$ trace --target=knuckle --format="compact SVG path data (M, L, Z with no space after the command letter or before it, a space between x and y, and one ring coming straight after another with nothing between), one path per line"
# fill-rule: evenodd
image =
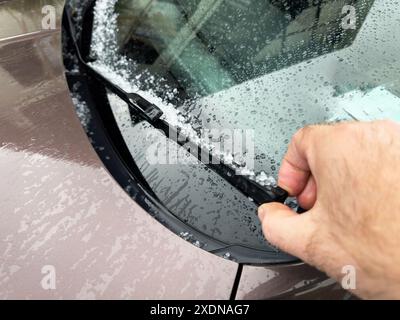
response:
M293 139L295 141L301 141L311 134L315 127L314 125L309 125L301 128L294 134Z
M313 124L315 125L309 125L304 127L300 129L295 133L291 142L292 142L292 146L296 148L302 144L304 148L305 147L310 147L315 144L320 140L317 138L321 136L323 132L326 132L326 128L329 126Z

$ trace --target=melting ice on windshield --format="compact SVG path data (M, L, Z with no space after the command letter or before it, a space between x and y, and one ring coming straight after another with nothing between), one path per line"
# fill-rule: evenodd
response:
M115 6L118 0L100 0L96 2L94 10L94 25L92 37L91 54L97 60L90 65L104 76L127 92L134 92L139 94L160 108L163 112L163 118L171 125L180 128L183 135L187 137L193 142L202 146L210 151L224 163L236 169L237 174L249 176L261 185L276 185L276 180L262 171L256 174L253 168L249 168L241 155L230 153L230 150L219 150L219 148L215 148L215 144L210 143L210 139L204 139L204 129L194 128L190 120L190 115L179 110L170 102L156 95L154 91L150 88L159 85L159 81L149 72L145 70L138 71L138 67L136 63L118 52L117 37L118 28L117 23L118 16L115 12ZM171 102L177 93L177 89L164 84L164 94ZM116 101L115 96L111 100Z

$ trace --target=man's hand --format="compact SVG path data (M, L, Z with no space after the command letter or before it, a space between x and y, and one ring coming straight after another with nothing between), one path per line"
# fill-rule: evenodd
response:
M275 203L262 205L259 209L259 216L267 240L287 252L296 256L323 271L340 282L343 276L342 268L348 264L356 268L356 289L354 293L364 298L400 298L400 125L387 121L379 121L370 123L345 123L334 125L319 125L306 127L297 132L293 138L281 166L279 177L279 185L298 199L300 206L309 211L300 215L295 213L284 205Z

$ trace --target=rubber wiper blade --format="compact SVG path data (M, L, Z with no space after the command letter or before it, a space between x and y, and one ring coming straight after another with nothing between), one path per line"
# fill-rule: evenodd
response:
M110 91L126 102L134 116L141 120L146 121L154 127L162 131L166 137L174 140L177 144L190 150L195 150L190 154L197 155L198 160L216 173L222 178L250 199L257 205L272 202L279 202L283 203L288 197L288 192L277 186L262 186L247 176L237 175L236 169L227 165L209 151L198 145L183 135L180 128L172 126L162 118L163 113L160 108L137 93L128 93L92 67L82 58L78 44L74 36L74 31L70 29L77 57L81 66L90 74L98 80ZM207 161L204 161L204 155L207 155ZM69 21L70 28L72 26L71 20Z
M143 97L135 93L127 93L114 84L107 80L103 81L103 76L92 69L91 72L112 92L118 95L121 99L125 101L132 110L134 115L140 119L146 121L155 128L161 130L167 138L173 139L177 144L190 150L191 154L197 157L199 161L211 169L245 195L253 200L258 205L269 202L284 202L288 196L288 193L280 187L270 186L264 187L247 177L241 175L237 175L235 169L225 164L208 150L193 142L183 134L180 128L171 125L162 118L163 113L161 109Z
M112 82L84 61L81 61L81 64L87 72L93 76L98 80L110 91L126 102L136 116L137 116L142 120L149 122L151 124L156 121L160 119L163 114L162 110L158 107L150 102L146 99L136 93L129 93L124 90L117 85Z
M138 94L136 93L127 93L132 108L133 108L141 114L147 121L151 123L160 119L163 114L162 110Z

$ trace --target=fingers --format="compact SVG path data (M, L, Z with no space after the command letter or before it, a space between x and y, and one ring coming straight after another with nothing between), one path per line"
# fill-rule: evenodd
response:
M278 203L263 204L259 209L259 217L261 221L264 234L268 241L279 248L283 251L299 258L303 261L325 272L330 276L338 280L343 277L342 268L347 265L357 265L354 260L330 235L324 231L324 227L320 224L319 220L311 218L321 213L316 208L301 215L298 215L286 206Z
M314 177L311 175L308 179L307 183L305 187L297 197L298 202L301 208L307 210L311 209L314 205L316 201L317 193L317 189Z
M310 170L305 170L298 168L295 164L284 158L279 172L278 185L285 190L292 196L296 196L302 192L306 185L310 174Z
M307 248L310 242L315 229L314 223L310 218L310 212L306 213L302 215L298 215L285 205L278 203L263 204L259 209L259 217L261 221L264 234L268 241L282 250L303 260L307 261L309 257L307 257Z
M310 148L313 144L313 133L316 129L312 126L300 130L293 136L287 152L284 158L280 169L278 182L279 186L288 191L291 196L297 196L303 191L307 184L311 172L308 157L310 152Z

